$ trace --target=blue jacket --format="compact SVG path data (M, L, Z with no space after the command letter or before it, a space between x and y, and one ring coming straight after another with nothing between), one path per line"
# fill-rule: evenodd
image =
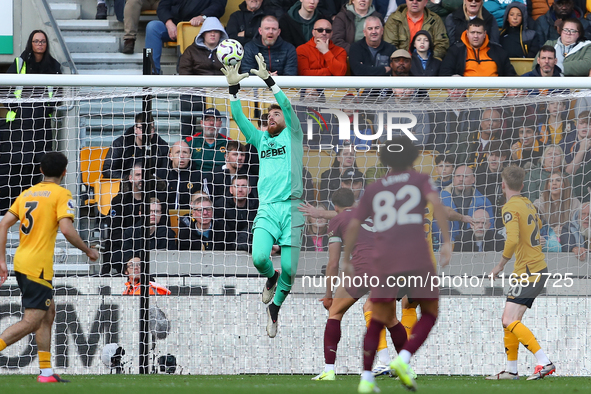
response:
M474 194L467 213L468 216L473 216L474 212L479 209L485 209L489 215L492 229L494 228L494 212L493 207L489 200L474 187ZM440 193L440 197L443 204L457 211L457 209L454 203L452 194L447 190L442 190ZM451 221L451 232L452 240L459 240L460 234L459 232L460 228L460 223L456 221Z
M273 72L277 71L278 75L286 75L293 76L297 75L297 66L298 62L296 49L293 45L278 37L274 45L270 47L263 45L260 34L257 34L253 39L244 46L245 53L242 61L241 72L248 72L252 69L259 69L255 57L257 53L261 53L265 60L269 72Z

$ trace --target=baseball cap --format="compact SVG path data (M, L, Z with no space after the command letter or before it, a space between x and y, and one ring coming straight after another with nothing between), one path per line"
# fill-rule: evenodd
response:
M392 53L392 54L390 57L390 59L401 57L409 59L411 59L411 57L410 53L406 50L402 49L399 49Z
M217 109L213 108L207 108L203 113L203 117L210 116L221 117L221 115L219 111Z
M340 177L341 181L348 181L359 182L359 181L363 182L363 173L362 173L358 170L354 168L350 168L348 169L347 169L342 173Z

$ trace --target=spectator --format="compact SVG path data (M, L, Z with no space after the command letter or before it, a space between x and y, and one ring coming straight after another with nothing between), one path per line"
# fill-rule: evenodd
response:
M503 228L502 213L502 208L505 202L502 186L501 174L503 170L508 164L508 160L510 156L510 152L509 148L504 142L498 141L491 141L487 146L487 152L486 161L480 164L476 169L476 179L475 184L480 193L487 198L493 207L494 217L492 218L496 228Z
M147 246L148 250L177 250L175 232L167 226L167 215L166 210L160 200L156 198L150 199L149 237ZM135 255L139 252L144 250L145 230L143 226L139 227L129 227L123 233L123 261L129 260L129 255Z
M51 120L57 104L57 92L51 87L17 87L11 90L7 98L17 99L15 103L5 104L9 111L3 113L5 117L0 123L0 152L0 215L5 214L8 209L21 192L42 180L42 175L39 169L39 163L46 152L52 151L54 138ZM34 30L29 35L25 49L12 63L8 68L8 73L21 74L61 74L61 67L59 62L53 58L50 52L50 43L45 32L41 30ZM21 98L35 97L35 102L19 102Z
M332 193L340 188L340 178L345 172L347 170L352 167L357 168L355 161L355 152L349 144L348 149L343 146L337 151L337 155L330 169L325 171L321 175L321 180L319 194L319 201L322 203L329 204Z
M249 176L244 174L234 176L228 188L227 198L220 198L215 200L214 209L215 226L214 230L223 234L223 242L226 250L240 250L250 252L252 251L252 239L253 235L252 230L254 220L258 207L258 203L257 199L248 197L251 193L251 188L249 184Z
M573 122L566 119L567 100L555 99L557 100L550 101L546 104L545 113L541 121L538 126L538 134L539 132L541 142L545 145L554 144L561 145L563 148L564 142L563 141L570 132L576 128Z
M269 8L271 8L274 16L280 17L289 11L292 6L299 0L269 0ZM338 11L337 7L341 7L343 0L319 0L318 5L318 9L321 15L324 15L332 18Z
M431 11L435 13L440 16L443 21L445 22L447 16L459 8L462 8L463 4L463 0L440 0L442 1L434 0L429 0L426 7Z
M575 18L566 18L563 22L558 39L545 41L545 45L555 46L557 57L557 66L563 71L565 76L589 76L591 73L591 41L585 39L585 33L583 30L583 25L579 19Z
M334 31L333 38L335 45L343 47L350 56L351 45L367 37L365 24L369 17L374 17L380 20L380 26L382 26L382 15L376 11L370 0L349 0L348 4L342 6L341 10L336 15L333 21L333 29ZM380 37L383 33L383 28L380 29ZM390 53L394 52L391 49Z
M400 5L396 11L390 15L384 27L384 40L392 44L398 48L413 51L413 47L412 43L417 33L422 30L428 32L431 44L431 49L435 58L443 59L449 46L449 38L448 38L445 25L439 16L430 10L425 8L429 0L406 0L406 4Z
M429 32L425 30L420 30L415 35L411 43L412 56L410 74L414 76L435 76L439 75L439 71L442 61L434 56L434 50L433 41Z
M557 0L552 4L552 8L547 12L536 20L536 24L535 29L540 43L545 43L552 40L556 41L562 35L561 30L566 19L577 19L580 23L580 28L577 29L580 37L585 37L585 32L590 33L590 24L584 17L584 13L579 7L575 6L574 0ZM569 29L574 29L573 27L569 27Z
M479 209L485 209L490 219L491 227L494 226L493 218L494 214L493 208L489 200L480 193L474 186L475 178L472 169L466 165L460 165L455 170L452 184L441 191L440 195L442 203L446 206L451 208L455 211L464 216L473 216L475 211ZM469 227L469 223L454 221L450 221L453 239L458 240L462 239L463 234Z
M404 49L398 49L391 54L390 59L390 64L392 76L396 76L403 77L411 75L411 61L412 57L408 51Z
M479 18L474 18L468 22L468 26L466 31L462 35L461 41L451 45L440 67L440 75L445 76L457 75L466 76L515 76L517 75L507 53L499 44L490 41L485 29L485 22Z
M523 195L531 201L534 201L539 198L539 195L544 183L550 176L552 172L563 170L565 166L564 151L559 145L547 145L544 150L540 161L541 165L531 169L527 174L524 182ZM583 184L582 183L573 183L574 185ZM575 188L575 196L577 191Z
M306 219L305 233L304 231L302 246L302 251L313 252L313 251L320 252L324 252L328 251L328 236L327 232L328 224L328 220L323 217L313 217L307 214ZM319 210L326 211L326 207L322 204L313 204L314 207Z
M355 201L358 202L362 196L364 191L364 178L363 174L357 168L352 167L347 169L341 174L340 179L340 183L339 188L349 189L352 190L355 198Z
M505 50L511 58L534 58L540 48L541 44L535 30L530 28L528 15L525 4L520 2L513 2L506 7L502 22L499 26L502 26L500 34L500 44ZM487 1L485 7L489 3L497 4L492 1Z
M540 197L533 202L538 211L543 222L548 225L560 239L563 232L563 228L570 222L575 220L575 215L580 210L581 204L577 198L572 197L572 191L570 183L561 171L554 171L546 181Z
M502 120L500 112L498 109L491 108L481 112L479 127L478 132L473 132L469 135L467 144L464 145L458 148L458 156L461 152L463 154L459 159L458 163L462 163L465 161L469 165L479 165L486 159L487 151L487 146L491 141L500 139L500 134L502 130Z
M344 49L334 44L331 39L333 32L331 22L324 18L320 18L314 23L314 27L312 33L312 38L307 42L297 47L298 63L298 69L299 75L324 76L344 76L347 71L347 54Z
M224 250L223 231L216 230L219 226L214 224L213 215L213 208L210 199L206 196L202 196L192 200L192 213L188 215L181 217L179 224L178 240L179 250L203 251L220 250Z
M575 222L571 222L571 226L569 226L569 233L563 232L563 236L569 240L564 243L562 238L561 240L561 244L565 244L570 246L570 252L574 253L577 258L581 261L587 260L589 251L589 238L591 237L590 202L584 202L581 207L579 216Z
M160 0L126 0L124 8L124 34L123 38L124 42L122 53L127 54L133 54L135 45L141 12L145 10L153 10L157 9ZM106 19L106 6L104 14L105 18L95 18L98 19ZM97 10L97 16L98 14L98 8Z
M125 289L122 295L140 295L140 286L141 264L141 259L138 257L133 257L127 261L124 274L128 276L128 282L125 283ZM149 285L149 295L170 295L172 292L162 285L150 280Z
M156 175L167 182L167 195L166 202L169 208L177 210L183 209L190 209L190 202L191 194L197 190L202 190L202 176L201 172L195 169L191 159L191 149L185 141L178 141L172 145L170 149L168 166L157 171Z
M500 41L500 36L497 21L490 12L483 8L483 0L463 0L463 6L457 9L447 16L445 20L445 24L450 43L450 49L456 43L463 43L463 34L468 28L468 22L477 18L482 20L482 24L490 42L498 44Z
M441 154L436 157L435 162L435 171L438 177L434 181L435 185L439 191L451 185L454 171L455 169L455 155Z
M586 163L591 162L591 152L590 113L589 111L585 111L578 115L577 121L576 130L572 130L565 138L565 160L567 164L565 171L569 174L575 174L579 168Z
M209 17L204 21L200 30L193 43L186 48L179 60L179 65L178 70L180 75L222 75L221 69L222 65L218 59L216 54L219 43L229 37L221 23L216 17Z
M241 71L248 72L252 69L258 69L255 57L258 53L262 54L264 58L271 75L289 75L293 76L297 75L297 53L294 46L280 37L281 30L277 18L271 15L263 17L258 32L260 33L244 47L245 53L243 58Z
M361 100L361 98L351 93L347 93L340 99L340 104L344 106L342 110L348 117L350 124L352 124L357 116L358 130L360 135L369 135L373 134L372 123L366 111L360 111L356 109L357 105ZM339 144L343 146L354 145L352 146L363 145L367 145L368 141L360 138L353 134L346 140L339 140Z
M146 30L146 40L145 44L147 48L152 48L154 65L156 74L161 74L160 60L162 51L162 42L173 41L177 40L177 24L182 21L190 21L192 26L201 26L208 17L215 17L219 18L223 16L227 0L160 0L157 11L159 20L154 20L148 23Z
M393 45L383 41L383 28L381 20L378 17L372 16L365 18L363 31L365 38L355 42L350 48L349 53L349 58L352 75L361 76L384 76L391 74L391 69L389 59L396 49ZM353 0L357 2L363 0Z
M122 254L123 238L123 232L129 228L141 227L143 220L142 214L144 203L142 199L143 182L142 164L138 161L127 170L122 180L122 184L120 192L111 200L111 209L108 216L102 217L100 221L101 231L101 241L105 252L102 254L103 258L103 264L101 270L101 275L110 275L113 269L116 273L121 274L123 268L122 264L123 258Z
M313 28L316 21L322 17L318 9L318 0L298 0L286 13L282 15L279 21L281 32L281 37L286 41L290 43L295 47L302 45L309 41L313 36Z
M483 8L490 12L495 19L498 25L500 30L502 30L505 18L510 5L514 3L522 4L524 8L525 12L527 12L526 0L485 0L483 4ZM527 25L533 26L534 21L530 19Z
M412 129L412 133L417 140L413 144L420 145L422 149L432 149L432 142L433 138L431 124L432 124L431 111L421 109L406 111L415 116L416 124ZM415 89L397 88L384 90L389 94L385 102L389 105L412 107L414 102L418 106L424 100L419 90ZM404 124L408 122L408 116L392 117L388 120L395 124ZM395 56L402 51L406 53L405 66L410 70L410 56L406 50L398 50L392 55ZM392 64L393 72L401 66L395 57Z
M195 168L203 173L212 172L213 168L218 165L222 165L225 161L225 150L229 138L220 133L222 125L222 120L220 112L214 108L208 108L203 113L203 118L201 122L202 131L186 138L186 141L192 150L192 158Z
M300 101L310 105L298 105L294 106L294 110L298 118L302 125L306 125L309 119L315 119L308 125L307 136L304 140L304 146L313 149L322 149L329 150L338 143L338 121L335 116L327 113L320 113L316 108L316 103L325 103L326 101L323 89L300 89ZM310 139L310 128L312 134Z
M231 197L229 188L232 184L233 179L237 176L247 174L247 166L244 165L246 155L244 145L243 145L237 141L228 141L225 151L224 160L225 158L225 164L216 166L211 174L205 175L207 176L212 177L212 194L215 203L219 197ZM253 184L249 185L251 187L257 183L253 178Z
M128 128L123 135L115 139L108 151L103 164L102 173L102 177L108 179L122 179L124 172L131 169L133 164L139 160L143 166L148 156L153 156L149 151L154 144L156 148L156 161L154 169L167 167L168 156L169 152L168 144L154 131L154 121L151 115L142 112L135 115L135 122L134 126Z
M229 38L237 40L244 46L254 38L258 31L262 18L270 13L267 5L263 5L264 0L245 0L239 5L239 9L230 15L226 29Z
M539 161L542 155L542 150L543 146L540 141L536 132L536 126L534 121L530 118L524 123L523 127L519 128L519 140L512 145L511 150L512 151L511 158L514 163L527 170L531 168L539 165Z
M378 157L378 160L375 165L367 169L364 175L366 185L369 185L374 182L383 177L388 173L389 169L388 167L382 164Z
M312 176L305 166L303 168L303 192L302 201L310 203L316 201L315 192L316 191L313 180Z
M471 132L479 127L480 111L467 109L462 109L462 107L467 100L467 89L447 89L448 96L445 101L454 110L446 110L436 111L434 115L434 147L437 152L449 154L457 154L456 159L458 163L462 162L466 159L465 152L469 137Z
M560 67L557 66L558 60L556 56L556 50L553 46L547 45L543 45L540 50L537 56L536 63L533 70L522 75L522 76L527 77L560 77L564 76Z
M454 243L454 251L459 252L500 252L504 250L504 246L505 240L502 234L494 229L491 229L491 220L486 210L482 209L479 209L473 212L473 225L464 232L460 242Z

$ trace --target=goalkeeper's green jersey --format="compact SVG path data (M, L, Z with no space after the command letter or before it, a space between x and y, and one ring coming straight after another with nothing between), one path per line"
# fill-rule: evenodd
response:
M258 130L243 113L241 102L237 100L231 100L231 109L233 117L247 141L257 147L260 164L258 186L259 202L263 204L298 199L302 198L303 188L302 176L303 168L303 132L299 121L287 97L275 84L273 90L274 95L283 112L286 128L275 137L271 137L269 133Z

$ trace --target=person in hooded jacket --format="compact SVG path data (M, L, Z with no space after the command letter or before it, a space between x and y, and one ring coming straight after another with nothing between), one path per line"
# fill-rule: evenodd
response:
M180 75L222 75L221 70L222 64L218 59L216 55L217 48L220 42L229 38L221 22L215 17L210 17L205 20L201 29L194 42L186 48L180 58L178 70Z
M410 72L412 76L436 76L439 74L439 70L442 61L434 57L434 46L432 38L429 32L425 30L420 30L414 35L411 45L412 54L411 61L411 68Z
M506 7L503 19L502 28L500 34L500 43L511 58L531 58L535 57L541 45L539 39L535 30L529 28L529 19L525 4L518 2L513 2Z

